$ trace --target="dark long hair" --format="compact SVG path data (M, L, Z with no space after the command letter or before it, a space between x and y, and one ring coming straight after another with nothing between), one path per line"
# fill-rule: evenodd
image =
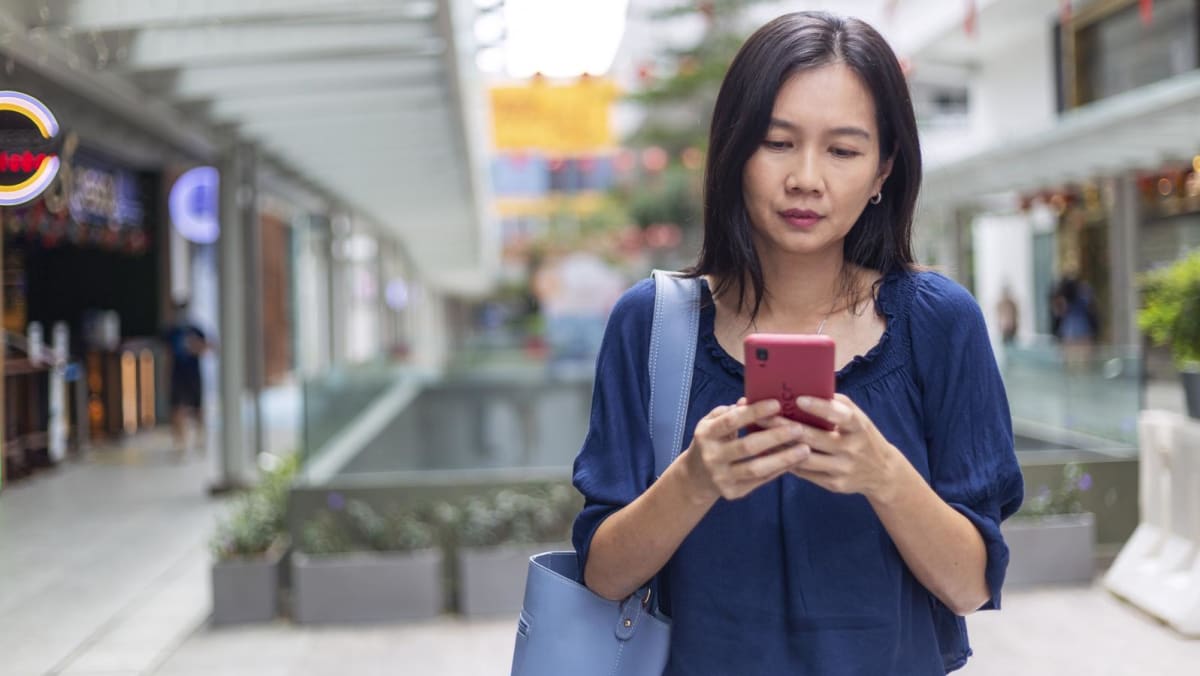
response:
M758 30L744 43L726 73L713 110L704 189L704 242L696 265L684 272L690 276L713 275L718 281L713 295L720 296L732 286L737 293L739 313L750 300L751 319L757 315L766 292L762 266L753 244L752 227L743 196L743 168L765 137L778 91L789 77L799 71L836 63L846 64L860 78L874 98L881 161L893 158L892 172L883 187L881 204L868 206L844 239L844 255L848 262L886 274L915 266L911 242L914 211L921 180L921 158L915 117L908 87L896 55L881 35L864 21L818 12L797 12L778 17Z

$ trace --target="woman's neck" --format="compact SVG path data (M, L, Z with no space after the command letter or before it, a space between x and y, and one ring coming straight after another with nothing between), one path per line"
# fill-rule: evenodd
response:
M782 317L805 317L817 314L825 315L842 303L842 297L845 292L846 274L852 272L839 249L836 256L814 256L799 260L795 257L774 255L760 256L765 290L763 309L771 316Z

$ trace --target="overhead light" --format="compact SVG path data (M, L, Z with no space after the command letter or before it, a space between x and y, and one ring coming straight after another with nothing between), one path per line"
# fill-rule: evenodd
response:
M475 38L478 44L485 46L494 45L504 39L506 28L504 16L497 12L488 12L480 15L476 18L474 26Z
M590 0L505 0L504 16L507 27L506 45L508 74L515 78L530 78L537 72L549 77L575 77L585 73L601 75L610 69L624 33L628 0L612 0L605 2Z
M476 54L476 65L479 71L485 73L498 73L504 70L505 64L505 53L502 48L493 46L480 49Z

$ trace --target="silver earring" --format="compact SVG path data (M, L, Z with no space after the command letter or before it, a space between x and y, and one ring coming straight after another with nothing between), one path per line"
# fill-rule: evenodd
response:
M876 205L880 204L882 200L883 196L882 195L882 190L874 196L870 198L871 204Z

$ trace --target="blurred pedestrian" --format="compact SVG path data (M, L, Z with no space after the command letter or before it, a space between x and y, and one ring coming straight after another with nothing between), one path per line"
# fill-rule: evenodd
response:
M1005 285L1002 290L1001 297L996 306L997 319L1002 338L1005 345L1011 345L1015 340L1019 326L1019 309L1009 286Z
M165 333L165 338L171 357L171 372L169 394L173 443L175 452L180 456L185 455L189 447L188 443L189 421L194 421L198 432L203 432L203 389L200 358L212 347L203 331L190 320L186 301L174 304L172 321Z
M910 94L897 57L879 33L861 21L801 11L775 19L749 38L730 66L717 96L709 139L704 200L704 240L698 263L683 274L700 288L700 320L682 444L677 459L657 478L649 424L649 339L656 298L654 280L643 280L624 294L612 313L599 355L590 427L575 465L574 482L586 499L573 533L585 584L602 597L622 600L655 578L661 611L672 618L667 674L941 674L962 667L971 653L962 615L999 606L1008 553L999 523L1019 507L1023 491L1006 397L980 307L960 285L916 266L911 247L913 215L921 178L921 155ZM837 396L831 400L801 398L787 403L833 423L832 432L784 419L778 400L749 403L743 398L742 340L751 332L826 334L836 340Z
M1091 359L1094 344L1099 331L1099 321L1096 311L1093 292L1089 284L1078 278L1078 271L1069 266L1055 287L1051 297L1052 329L1055 337L1062 347L1064 361L1069 371L1075 371L1086 368Z

